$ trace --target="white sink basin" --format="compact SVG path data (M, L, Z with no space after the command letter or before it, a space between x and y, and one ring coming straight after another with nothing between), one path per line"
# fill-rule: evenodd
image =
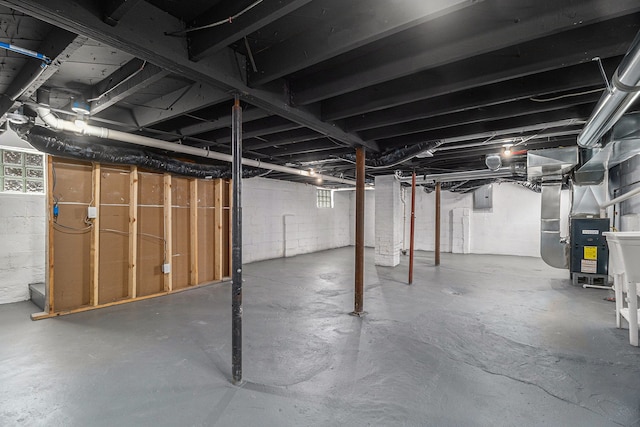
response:
M640 232L606 232L602 234L607 238L610 250L613 254L614 263L613 267L616 272L625 272L627 281L636 283L640 282Z

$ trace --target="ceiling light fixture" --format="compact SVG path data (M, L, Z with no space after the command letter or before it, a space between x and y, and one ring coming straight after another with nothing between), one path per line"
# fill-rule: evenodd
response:
M508 143L503 145L504 149L504 153L503 151L504 156L511 156L512 152L511 147L512 149L513 145L512 143Z

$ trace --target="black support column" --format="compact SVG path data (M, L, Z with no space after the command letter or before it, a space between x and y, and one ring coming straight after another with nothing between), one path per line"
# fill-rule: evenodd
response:
M239 98L236 94L232 114L232 152L233 160L232 169L233 191L232 224L232 374L233 382L237 384L242 381L242 204L241 194L242 184L242 110L239 103Z

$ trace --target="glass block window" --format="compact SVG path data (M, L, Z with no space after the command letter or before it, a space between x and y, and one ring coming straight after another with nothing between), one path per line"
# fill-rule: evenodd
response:
M44 178L44 156L40 154L28 153L6 149L0 149L0 192L35 193L45 193Z
M331 190L321 189L317 189L317 208L333 208L333 194Z

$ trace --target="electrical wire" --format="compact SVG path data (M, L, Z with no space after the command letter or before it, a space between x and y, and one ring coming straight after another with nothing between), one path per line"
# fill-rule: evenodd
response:
M89 231L93 228L92 224L86 227L82 228L71 227L59 223L55 219L53 224L54 228L59 228L59 230L57 231L66 232L63 230L67 230L73 233L70 234L81 234L85 233Z
M127 77L112 87L95 98L87 99L88 102L98 101L123 84L134 77L138 74L143 71L148 61L144 60L141 66L135 71Z
M191 32L216 27L228 23L230 24L236 19L258 5L264 1L262 0L258 0L256 1L239 12L227 18L205 25L169 33L165 32L165 35L172 36L178 36L185 35Z
M597 89L575 93L572 93L558 96L549 98L529 98L531 101L543 103L544 102L549 102L566 98L573 97L590 94L603 91L606 88L599 88Z
M150 234L146 233L137 233L138 236L142 236L152 238L163 241L164 251L163 260L165 264L167 260L167 241L165 237ZM128 236L132 233L125 231L113 229L104 229L102 228L98 231L103 232L107 232L124 235Z

